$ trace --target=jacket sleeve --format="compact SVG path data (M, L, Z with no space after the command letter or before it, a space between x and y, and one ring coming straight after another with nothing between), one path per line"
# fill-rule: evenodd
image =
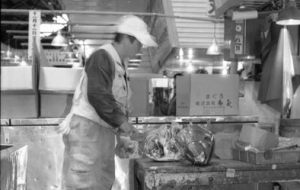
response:
M102 119L113 127L120 127L122 123L127 122L128 119L122 111L119 106L113 95L112 90L113 81L114 73L114 63L112 63L111 59L108 54L105 50L99 50L94 52L88 60L86 64L85 69L87 76L88 80L87 89L87 96L90 104L93 106L97 113Z

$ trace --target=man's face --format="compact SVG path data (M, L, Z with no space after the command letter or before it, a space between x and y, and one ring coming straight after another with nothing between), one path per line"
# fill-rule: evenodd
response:
M136 38L132 43L128 38L127 42L128 46L126 49L126 54L127 54L129 58L135 58L135 56L140 50L142 46L142 45Z

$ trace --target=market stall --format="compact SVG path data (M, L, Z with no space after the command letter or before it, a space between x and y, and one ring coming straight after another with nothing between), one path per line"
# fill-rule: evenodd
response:
M231 7L237 8L238 3L247 4L248 1L222 1L213 1L216 14L211 17L202 6L209 5L207 1L153 1L146 3L148 13L135 13L144 16L152 34L157 38L159 46L143 50L146 61L151 67L143 70L154 72L147 75L143 73L131 77L134 111L130 113L129 122L140 132L131 136L128 141L133 142L134 150L123 150L124 160L114 157L122 170L116 170L116 181L119 186L112 190L196 190L200 189L227 190L273 190L280 187L290 190L299 189L300 179L299 97L300 87L296 86L293 91L290 77L287 85L281 83L283 76L293 77L291 72L282 73L285 61L292 65L299 66L294 74L299 76L300 68L299 63L299 45L294 47L296 52L293 60L290 55L294 52L290 48L288 52L280 51L292 45L286 42L288 34L286 29L277 52L273 46L271 56L277 53L279 57L275 63L281 67L274 74L262 72L261 81L238 73L238 62L245 62L253 66L250 74L256 75L254 65L261 65L259 56L262 49L262 36L266 31L257 26L263 25L266 12L250 14L246 18L239 12L238 21L234 20L237 13L221 18L216 18L222 15ZM47 49L39 42L24 51L30 59L29 65L24 66L1 61L1 145L10 147L1 150L1 164L6 164L8 173L1 173L1 184L17 184L12 189L25 188L29 190L40 189L61 189L64 146L62 135L56 130L71 110L73 95L83 70L83 64L68 64L66 55L60 50ZM192 151L188 145L199 142L188 142L185 135L177 137L177 132L183 130L194 138L193 133L188 130L190 126L201 129L198 133L205 137L205 131L209 131L208 138L202 137L210 147L208 154L196 145ZM258 98L266 88L260 84L267 82L264 78L275 79L270 89L280 90L278 99L278 91L268 92L281 104L278 111ZM153 150L145 145L152 140L157 145L159 156L165 155L164 146L173 143L182 146L175 151L177 157L157 159L148 155ZM163 103L169 104L170 92L177 93L177 110L175 115L164 115L161 111L156 115L154 109L160 109ZM173 74L188 66L203 67L210 71L206 74L187 73L176 80L169 80ZM208 55L204 52L214 39L219 41L224 51L224 55L216 54ZM112 13L114 17L124 13L95 11L89 12L69 10L67 14L92 14L105 17ZM59 14L58 10L41 11L15 10L12 13L31 14ZM295 43L299 44L300 27L291 28ZM282 95L293 118L285 118L288 114L287 108L282 114ZM166 132L164 141L156 140L161 131ZM156 84L152 78L161 79L167 84ZM291 93L296 93L293 104L287 101L293 99ZM5 14L10 14L11 9L4 9ZM205 161L195 159L205 155ZM156 129L156 136L148 137ZM259 3L260 5L270 2L265 0ZM108 29L113 28L114 24L109 24ZM199 154L191 157L191 152ZM172 142L167 140L172 136ZM288 98L284 93L289 92ZM271 13L278 12L272 9ZM34 24L32 19L29 24ZM29 39L34 40L29 34ZM176 131L176 134L168 133ZM276 150L278 147L284 150Z

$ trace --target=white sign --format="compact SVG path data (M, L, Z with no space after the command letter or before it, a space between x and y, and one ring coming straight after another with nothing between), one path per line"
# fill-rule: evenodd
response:
M34 41L37 45L39 52L40 50L40 30L41 18L41 14L40 10L31 10L33 11L29 11L29 25L28 42L28 59L31 60L33 56L33 52L34 44L33 45Z
M243 36L241 35L235 35L235 47L234 45L235 49L234 47L235 54L239 54L239 55L243 54Z

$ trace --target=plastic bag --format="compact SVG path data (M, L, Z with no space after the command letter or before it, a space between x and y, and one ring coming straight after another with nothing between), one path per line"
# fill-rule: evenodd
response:
M177 124L173 124L171 125L168 124L160 126L158 129L153 129L153 130L149 132L145 139L144 150L145 155L154 160L159 161L176 161L180 160L184 158L184 148L183 143L179 137L177 135L181 128L181 126Z
M177 123L173 123L170 125L163 125L156 129L154 129L148 133L145 140L144 151L145 155L154 160L159 161L177 161L185 158L191 162L196 165L207 165L211 159L214 147L214 138L211 132L206 128L202 126L198 125L188 125L182 126Z
M178 135L184 143L185 147L185 155L186 159L196 165L207 165L211 159L214 147L214 138L211 132L207 129L206 128L199 125L192 125L190 124L183 128L178 134Z

